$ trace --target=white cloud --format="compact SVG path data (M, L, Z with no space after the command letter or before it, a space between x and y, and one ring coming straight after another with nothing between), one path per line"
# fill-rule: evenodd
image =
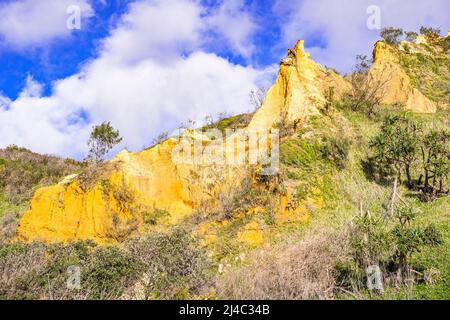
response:
M243 0L228 0L222 2L220 6L216 9L213 12L207 19L210 25L224 40L233 50L235 52L246 58L248 58L254 53L255 47L252 41L252 36L258 29L258 27L254 21L251 14L245 10L245 4Z
M448 12L450 12L450 2L446 0L431 0L427 1L415 0L338 0L334 1L322 0L307 0L286 2L279 0L274 7L276 12L281 15L289 16L282 24L283 46L292 46L298 38L306 39L306 46L311 46L310 50L315 60L344 72L349 71L354 62L355 55L361 53L370 54L374 43L379 37L379 30L369 30L366 25L367 20L369 16L366 11L369 5L376 5L380 7L382 27L397 26L409 31L418 30L422 24L441 27L445 33L448 27ZM312 40L320 37L324 40L325 46L317 46L311 45Z
M9 98L2 95L0 91L0 112L2 108L3 109L5 110L9 109L9 107L12 101Z
M117 28L111 32L111 36L104 41L103 46L103 54L116 59L120 62L135 62L147 58L157 59L161 61L167 61L177 56L180 51L191 51L199 47L202 40L201 36L204 25L201 16L203 8L195 2L187 0L150 0L131 3L128 12L123 16Z
M11 144L15 144L27 147L37 152L79 156L83 140L87 139L87 135L80 126L71 124L68 121L71 110L67 108L61 108L58 98L26 97L21 97L16 100L11 102L9 106L9 110L4 110L0 109L0 146L3 147Z
M43 85L36 81L35 81L31 75L28 75L26 79L26 83L24 88L20 94L20 97L40 97L42 93L43 89Z
M91 17L93 13L92 8L87 0L17 0L0 4L0 39L3 45L9 48L18 50L30 47L43 45L56 38L61 38L69 36L71 32L67 27L66 22L69 16L66 11L70 5L75 5L80 7L81 11L81 18L84 19Z
M205 10L199 3L185 0L155 1L148 0L132 3L115 30L104 40L97 58L85 64L79 73L53 83L51 97L41 97L38 85L30 77L27 85L17 100L11 102L9 111L0 111L0 147L13 143L39 151L79 157L83 154L91 126L109 120L119 130L124 138L124 145L133 150L139 150L150 143L152 138L165 129L170 131L189 118L198 121L208 114L216 115L221 112L233 114L251 110L248 93L261 84L269 85L278 67L260 70L247 66L236 65L214 54L205 52L201 49L208 24L204 15Z

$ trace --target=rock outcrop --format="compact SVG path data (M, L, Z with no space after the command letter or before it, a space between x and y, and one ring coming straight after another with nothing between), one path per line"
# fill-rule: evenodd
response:
M101 243L113 240L120 240L142 227L145 215L160 211L168 213L167 223L174 224L188 215L200 205L208 206L208 200L216 199L219 193L236 186L243 175L242 168L235 166L220 167L214 164L205 166L198 163L174 160L177 153L183 152L178 139L171 138L142 152L134 153L123 150L97 172L67 177L59 184L37 190L31 202L31 208L23 216L17 231L19 238L27 241L34 240L41 240L49 242L79 239L92 239ZM188 129L184 137L192 146L196 143L204 146L213 143L209 138Z
M331 69L327 69L316 63L311 59L309 54L304 51L304 40L299 40L293 49L289 49L287 57L281 61L279 73L274 85L268 90L265 101L262 106L254 116L249 125L250 130L256 129L269 128L279 123L289 124L296 123L306 120L308 116L320 114L319 110L325 103L324 92L329 88L333 88L337 99L350 89L350 83Z
M392 105L396 104L402 106L406 109L418 113L432 113L436 112L437 107L436 103L432 101L416 88L412 84L410 78L400 64L399 59L399 55L395 52L394 48L384 42L380 41L375 44L373 55L373 64L369 72L372 79L373 85L381 85L382 98L381 102L387 105Z

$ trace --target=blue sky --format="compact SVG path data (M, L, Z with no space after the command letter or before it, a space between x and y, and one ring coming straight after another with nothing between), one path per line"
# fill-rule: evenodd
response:
M223 111L233 114L250 110L248 95L251 90L259 86L270 86L278 69L278 62L298 38L305 39L307 48L314 60L343 72L350 72L356 53L369 53L380 31L367 28L368 6L375 5L379 7L381 27L393 25L416 31L422 25L438 26L446 33L450 6L447 0L416 1L412 0L320 0L286 1L226 0L220 1L163 0L0 0L0 129L0 147L12 144L22 145L36 151L82 158L86 150L86 142L92 125L110 120L121 132L125 140L119 148L138 150L147 145L161 131L173 131L180 122L192 119L199 121L209 114L214 116ZM69 30L66 24L71 15L66 9L74 5L80 9L81 29Z

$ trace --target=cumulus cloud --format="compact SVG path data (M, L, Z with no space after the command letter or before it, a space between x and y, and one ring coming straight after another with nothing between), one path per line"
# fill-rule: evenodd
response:
M41 46L56 38L63 38L69 36L71 32L66 23L69 16L67 13L67 8L72 5L78 6L81 10L81 18L86 19L93 15L93 10L88 1L88 0L17 0L0 4L0 42L2 46L17 50L23 49L28 47Z
M68 121L71 112L70 108L62 108L59 99L54 97L29 97L23 94L19 98L14 101L9 101L8 108L4 109L0 108L0 146L2 147L13 144L28 147L36 152L79 156L82 149L81 141L87 139L87 132L83 132L83 128L76 124L72 124Z
M24 97L40 97L42 93L43 89L43 85L36 81L35 81L31 75L27 75L25 86L19 96L23 98Z
M41 97L42 89L30 76L23 91L15 101L9 101L9 110L0 109L0 147L13 143L25 146L37 151L73 156L80 158L86 150L85 143L92 125L109 120L124 136L123 145L132 150L139 150L163 130L170 131L188 119L200 121L207 114L216 115L221 112L234 114L251 110L248 93L260 85L269 85L276 71L276 67L261 69L234 64L218 55L203 51L204 35L209 29L205 9L199 2L183 0L158 1L142 0L131 4L116 27L102 43L97 58L85 63L79 73L53 83L51 97Z
M219 36L232 48L234 52L246 58L250 58L256 49L254 44L252 42L252 35L258 30L258 26L253 20L252 14L245 9L245 2L242 0L228 0L222 2L219 7L214 10L207 20L210 25Z
M112 31L110 36L103 42L102 54L115 59L119 62L132 63L147 58L156 59L162 61L167 61L179 55L180 51L192 51L200 46L202 39L201 35L204 25L201 15L204 10L198 3L186 0L150 0L131 3L128 11L122 18L117 28Z
M415 0L408 1L404 0L338 0L334 1L322 0L300 0L287 2L279 0L274 6L275 13L288 17L282 24L282 44L286 46L292 46L299 37L305 39L315 60L344 72L348 72L353 64L355 56L360 53L370 54L373 44L379 37L380 30L369 30L366 24L369 17L366 9L371 5L377 5L381 10L381 28L392 26L401 27L409 31L417 31L423 25L441 27L445 33L448 27L448 12L450 12L450 2L446 0L431 0L427 1Z
M9 109L10 103L11 105L11 100L7 97L3 96L0 92L0 112L2 109L5 110Z

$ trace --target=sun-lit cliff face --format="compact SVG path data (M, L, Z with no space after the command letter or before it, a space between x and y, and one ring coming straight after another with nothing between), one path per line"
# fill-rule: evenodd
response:
M27 240L38 239L49 241L64 241L74 239L93 239L99 241L105 241L109 238L115 238L115 233L139 226L142 221L138 212L156 209L167 210L179 216L186 214L195 206L192 195L194 186L190 186L184 178L187 174L188 167L178 167L171 162L171 152L177 141L169 140L164 143L148 150L135 154L124 151L120 153L111 161L112 169L101 177L92 177L97 180L92 186L82 187L82 178L74 177L63 183L38 190L31 202L31 210L25 213L18 229L19 236Z
M207 205L208 200L216 198L223 187L230 188L239 181L241 174L236 166L228 167L228 171L213 165L207 166L173 161L179 141L175 139L169 139L164 142L142 152L132 153L124 150L118 154L98 173L90 177L75 176L69 177L57 185L39 189L35 194L31 202L31 209L25 213L20 222L18 229L19 238L26 240L65 241L76 239L92 239L102 243L111 240L120 240L141 227L145 215L159 210L169 213L168 223L173 224L185 217L200 205ZM202 144L212 143L207 137L190 135L188 138L200 140ZM91 185L83 186L85 179L92 179Z
M440 107L448 107L450 98L448 89L450 85L450 72L448 68L450 61L450 53L440 44L449 39L441 38L433 43L429 42L426 37L422 36L414 42L403 41L398 45L389 45L382 41L378 41L375 45L373 53L373 64L370 70L370 74L374 80L383 83L383 96L382 103L389 105L397 104L402 106L406 109L418 113L434 113Z
M337 99L350 89L349 82L332 70L325 68L311 59L309 54L304 51L304 40L299 40L293 49L289 49L287 57L281 61L278 76L274 84L267 93L265 101L261 108L255 115L249 125L249 129L268 128L280 122L289 123L294 123L304 121L308 116L320 114L319 109L325 102L324 92L329 88L333 87Z

